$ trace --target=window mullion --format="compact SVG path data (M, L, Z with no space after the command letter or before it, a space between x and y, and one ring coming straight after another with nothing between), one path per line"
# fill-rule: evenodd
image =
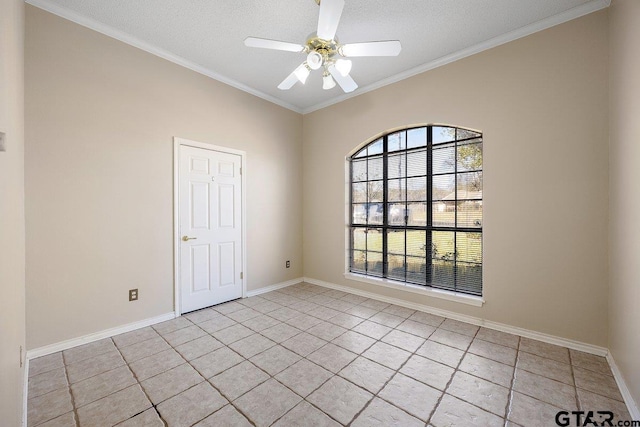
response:
M403 268L403 274L404 280L406 283L407 279L408 257L407 254L407 237L408 215L408 177L407 179L408 159L406 150L403 155L404 155L404 174L398 177L404 181L404 228L403 233L404 237ZM402 160L400 160L400 164L402 164Z
M369 265L368 261L369 249L369 219L370 211L369 207L370 203L370 196L369 192L370 188L369 173L369 157L366 160L366 197L365 222L367 226L365 233L365 254L364 265L365 273L368 274L369 272Z
M458 132L456 128L454 147L454 196L454 227L457 231L458 225L458 167L457 163L458 153L458 145L457 136ZM453 241L454 245L453 250L453 281L454 291L457 291L458 280L457 279L457 257L458 259L457 243L458 231L454 232L454 237Z
M355 230L353 218L353 186L354 181L353 172L353 161L350 161L349 164L349 226L350 237L349 258L349 271L355 271L354 263L354 259L355 245L354 238Z
M427 196L426 219L426 244L425 251L426 273L426 283L430 284L433 283L432 276L433 276L432 255L433 254L432 250L433 246L432 241L433 213L433 164L433 157L432 152L433 142L432 127L428 125L427 130Z
M383 211L382 244L382 276L386 278L388 275L388 259L387 250L388 244L387 240L388 220L388 170L388 137L385 135L383 139L383 181L382 179L383 185Z

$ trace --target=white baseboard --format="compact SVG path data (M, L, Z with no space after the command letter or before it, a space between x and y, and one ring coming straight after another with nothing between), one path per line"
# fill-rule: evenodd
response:
M383 296L376 293L360 290L315 279L305 277L304 282L342 291L420 311L480 326L545 342L604 357L608 354L608 349L603 347L593 345L534 331L509 325L491 321L476 317L465 315L450 311L436 308L396 298Z
M610 352L606 348L500 323L436 308L425 305L390 297L383 296L375 293L352 288L307 277L303 277L271 285L247 292L247 297L255 296L304 282L361 296L464 322L553 344L592 354L606 357L632 419L640 419L640 411L629 390ZM51 354L77 346L120 334L175 318L175 312L170 312L162 315L83 336L27 351L25 360L23 400L23 427L26 423L29 361L35 358Z
M304 282L357 295L437 315L516 335L549 343L600 356L606 357L632 419L636 420L640 419L640 411L638 405L633 398L629 389L609 350L606 348L530 330L457 313L399 299L380 295L376 293L364 291L315 279L305 277Z
M148 326L176 318L175 312L171 312L162 315L123 325L98 332L52 344L27 351L26 356L27 362L32 359L51 354L74 347L103 339Z
M291 280L275 284L257 289L250 291L246 292L246 297L250 297L255 296L276 290L280 289L300 283L304 281L304 278L297 278Z
M637 404L632 396L630 391L619 369L616 364L612 354L609 352L607 355L607 360L610 366L615 379L618 386L623 397L625 403L629 411L632 420L640 420L640 410Z
M163 315L124 325L79 337L30 350L27 351L26 356L27 360L51 354L77 346L110 337L172 319L176 317L176 312L171 312ZM253 290L246 293L247 297L258 295L297 284L302 282L304 278L298 278Z

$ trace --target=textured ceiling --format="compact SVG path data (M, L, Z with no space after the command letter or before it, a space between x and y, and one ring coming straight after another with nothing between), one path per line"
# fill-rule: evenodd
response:
M305 85L297 84L288 91L277 90L277 85L304 60L304 54L244 47L243 41L248 35L303 44L308 36L316 29L319 8L314 0L281 0L275 1L231 0L27 0L29 3L109 35L296 111L308 112L474 53L609 6L608 0L347 0L336 35L341 43L396 39L402 42L402 51L398 57L354 58L351 75L361 88L346 96L338 86L328 91L322 90L321 70L313 72Z

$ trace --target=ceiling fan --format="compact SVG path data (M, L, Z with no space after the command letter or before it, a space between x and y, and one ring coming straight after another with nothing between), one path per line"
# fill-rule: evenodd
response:
M311 71L323 68L323 89L327 90L335 87L336 83L347 93L354 91L358 86L349 74L353 63L347 57L382 56L397 56L401 50L401 43L397 40L354 43L340 45L335 35L345 3L345 0L315 0L320 6L317 32L311 34L304 45L274 40L252 37L247 37L244 42L245 46L294 52L307 54L307 59L277 86L282 90L288 90L298 81L304 84Z

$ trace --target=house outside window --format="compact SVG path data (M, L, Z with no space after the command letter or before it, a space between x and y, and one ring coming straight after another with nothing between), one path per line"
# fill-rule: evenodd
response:
M482 172L483 138L480 132L452 126L429 125L392 132L370 142L348 158L350 187L349 260L349 273L406 284L482 297Z

